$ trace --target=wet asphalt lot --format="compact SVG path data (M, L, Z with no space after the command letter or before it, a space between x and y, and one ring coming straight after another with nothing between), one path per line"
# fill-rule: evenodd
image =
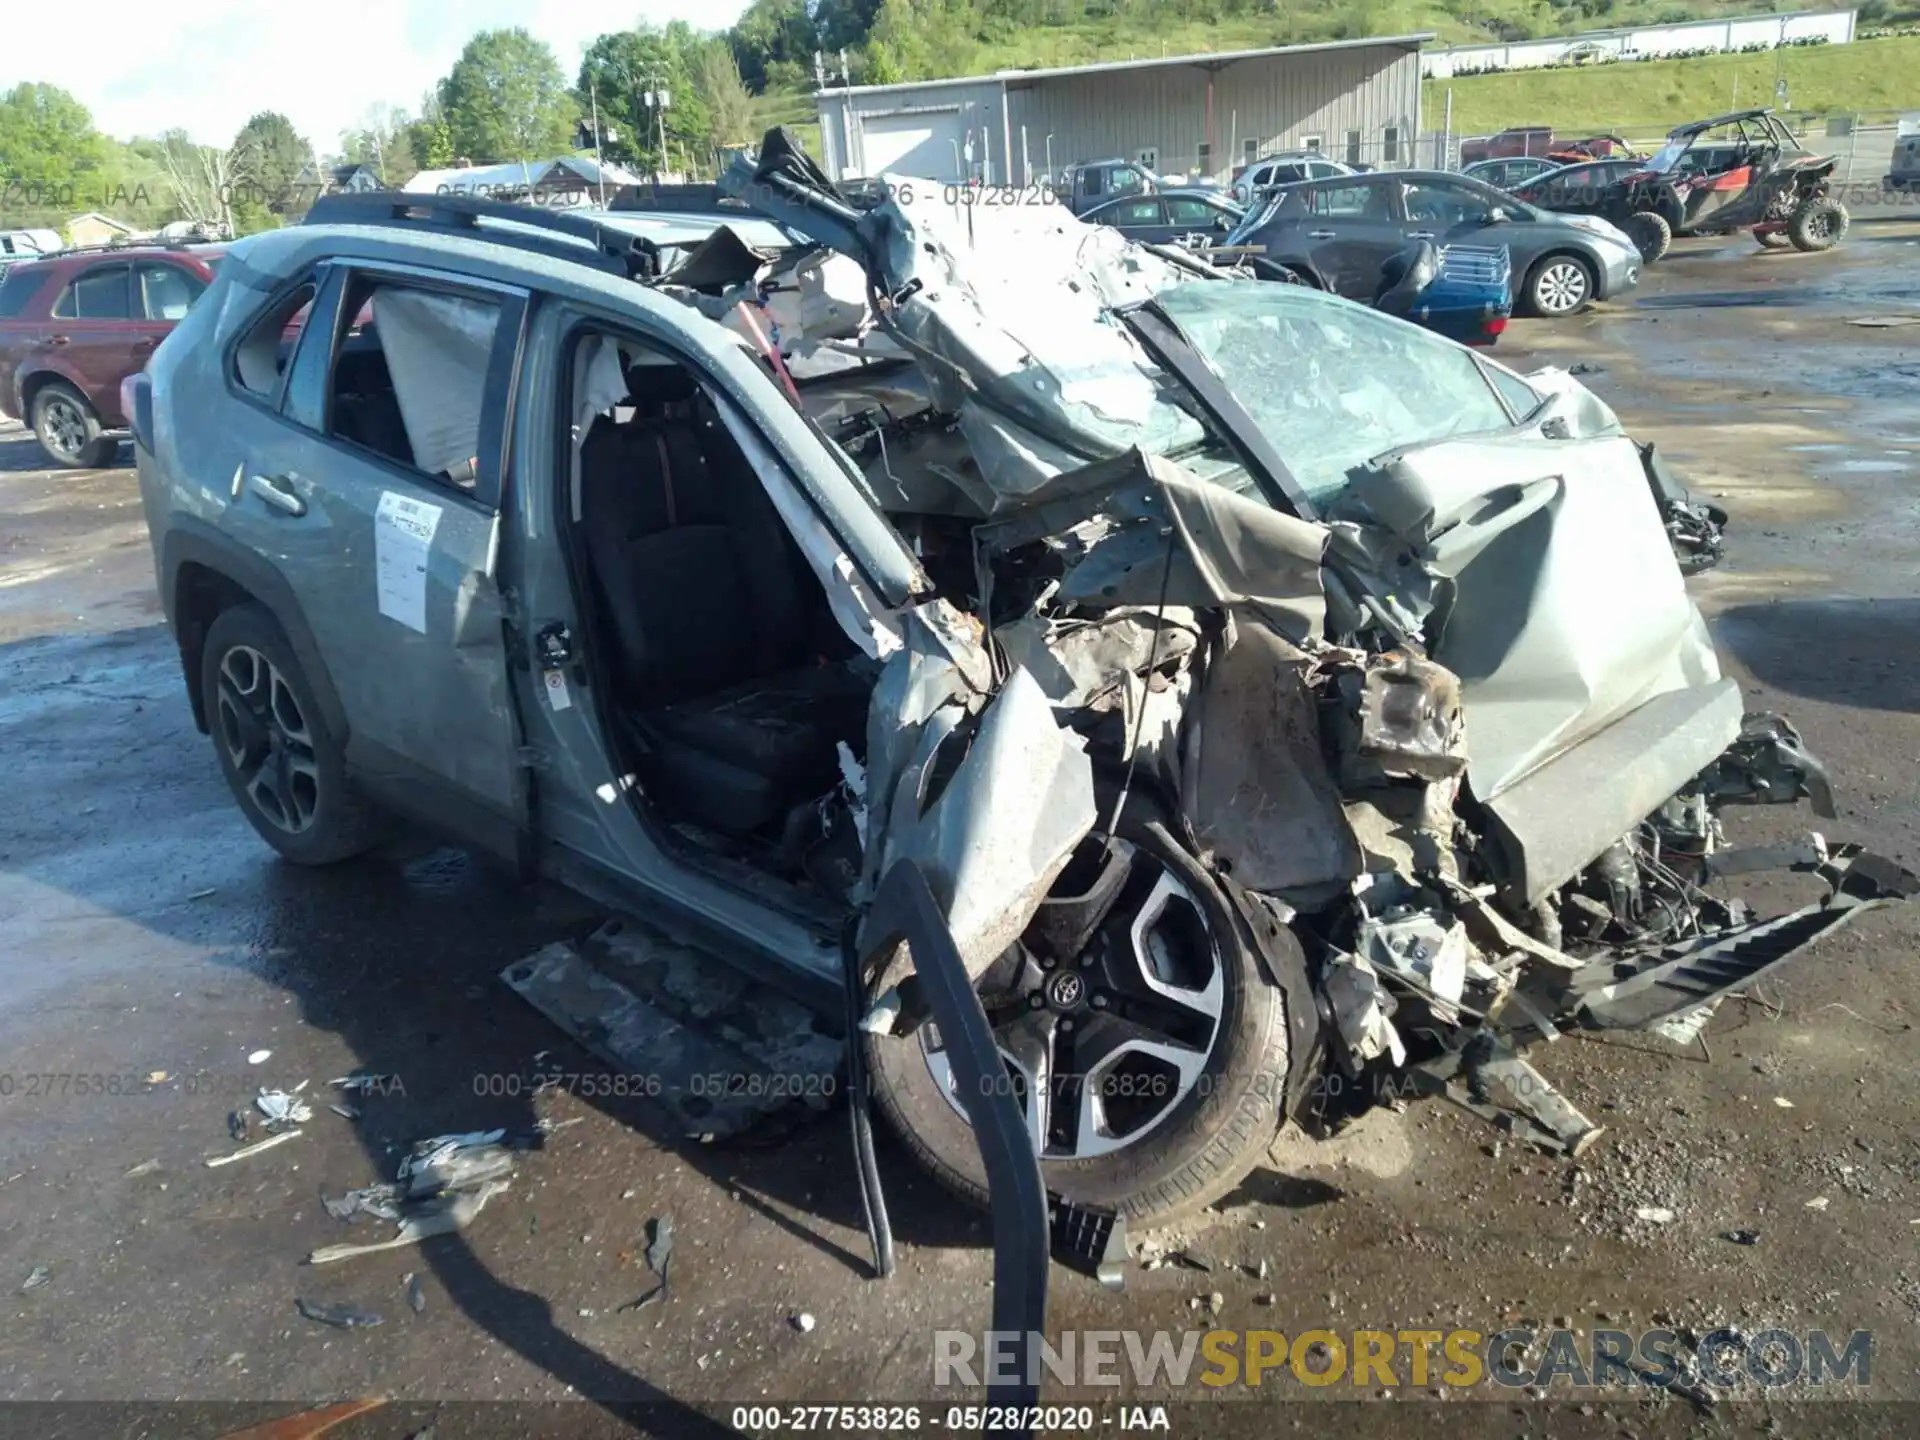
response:
M933 1329L984 1327L991 1279L985 1226L887 1154L901 1271L888 1284L869 1279L842 1114L755 1150L678 1143L641 1102L527 1089L534 1065L601 1069L500 984L500 969L545 942L591 929L592 907L421 842L327 873L281 866L239 817L192 722L159 609L132 469L51 473L28 434L0 431L0 1400L120 1402L94 1411L0 1411L0 1432L213 1435L317 1401L376 1395L397 1401L334 1435L612 1430L612 1404L644 1401L655 1433L701 1433L698 1404L928 1399ZM1134 1268L1123 1296L1056 1268L1051 1320L1063 1328L1187 1328L1195 1297L1221 1292L1220 1324L1344 1330L1529 1324L1873 1330L1869 1404L1789 1392L1700 1414L1671 1397L1551 1402L1484 1390L1405 1413L1429 1391L1279 1386L1172 1417L1176 1432L1532 1433L1905 1434L1920 1417L1920 1048L1913 1029L1920 910L1872 915L1715 1020L1704 1051L1566 1039L1538 1063L1609 1132L1579 1164L1540 1159L1438 1103L1380 1114L1329 1147L1286 1141L1238 1194L1170 1239L1210 1258L1214 1272ZM1582 377L1733 514L1728 564L1693 583L1753 707L1786 710L1832 768L1843 815L1826 830L1920 866L1920 327L1852 323L1920 312L1920 224L1866 224L1829 256L1759 253L1746 238L1683 242L1631 299L1562 324L1516 323L1501 358L1596 367ZM569 1119L465 1234L317 1270L299 1263L317 1245L387 1233L369 1221L349 1236L318 1198L383 1179L416 1136ZM358 1067L401 1077L353 1123L320 1107L298 1140L220 1170L202 1162L229 1148L224 1117L263 1085L314 1087ZM641 1256L646 1220L670 1213L678 1236L668 1301L618 1312L653 1283ZM385 1316L377 1330L333 1331L298 1317L294 1297L351 1302ZM1811 818L1772 811L1738 816L1734 839L1789 837ZM1811 896L1791 878L1744 889L1777 909ZM460 1401L567 1401L602 1402L538 1412L460 1408ZM425 1312L404 1303L408 1273L424 1277ZM1643 1205L1674 1210L1670 1224L1634 1219Z

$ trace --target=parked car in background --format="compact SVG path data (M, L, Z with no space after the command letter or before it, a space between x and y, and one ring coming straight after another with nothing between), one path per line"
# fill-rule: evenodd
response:
M28 259L36 259L61 250L65 245L57 232L49 229L0 230L0 276L4 276L13 265Z
M1054 194L1077 216L1117 197L1155 193L1163 188L1159 179L1150 169L1137 163L1116 158L1074 164L1065 168L1053 181Z
M1296 185L1279 191L1262 211L1230 236L1227 243L1246 251L1256 272L1276 279L1294 278L1370 303L1378 289L1383 264L1414 241L1429 240L1438 245L1503 246L1510 252L1516 310L1548 316L1571 314L1593 301L1612 298L1638 284L1642 258L1627 237L1605 221L1582 216L1560 216L1536 208L1482 182L1448 171L1397 171Z
M1896 137L1890 170L1885 179L1886 188L1896 190L1920 189L1920 128L1908 133L1902 133Z
M1510 190L1564 167L1557 161L1541 157L1518 156L1483 160L1465 167L1460 173L1503 190Z
M1527 204L1557 213L1603 215L1616 186L1628 176L1644 170L1645 161L1629 159L1610 159L1552 168L1520 184L1502 187Z
M213 280L223 249L216 247L127 247L74 250L13 265L0 282L0 412L26 421L56 465L86 469L109 462L130 419L121 410L121 382L138 371Z
M1183 243L1198 248L1223 240L1244 218L1244 211L1215 190L1184 189L1110 200L1079 217L1089 223L1111 226L1131 239L1145 243Z
M1280 186L1354 173L1353 168L1314 151L1298 151L1269 156L1238 168L1233 174L1229 188L1230 197L1241 206L1249 205L1261 193Z

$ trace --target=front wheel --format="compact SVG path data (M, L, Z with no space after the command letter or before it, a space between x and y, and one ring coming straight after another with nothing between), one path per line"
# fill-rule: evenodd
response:
M1791 242L1786 233L1781 230L1757 230L1754 235L1761 249L1777 250L1787 248Z
M255 602L223 610L209 628L204 645L200 677L204 704L220 769L244 815L267 843L287 860L304 865L326 865L366 852L381 838L380 822L349 785L340 744L331 734L293 651L271 613Z
M31 408L31 423L42 449L59 465L65 468L99 468L109 463L117 453L118 439L104 435L96 412L80 392L64 382L50 381L36 393Z
M1824 251L1833 247L1846 233L1850 223L1850 217L1845 207L1831 196L1819 195L1804 201L1788 220L1787 235L1794 247L1804 252Z
M1593 276L1586 263L1575 256L1562 254L1549 256L1537 265L1528 280L1525 291L1528 308L1537 315L1554 318L1573 314L1586 306L1592 298L1594 287Z
M1136 1222L1159 1223L1197 1209L1232 1191L1259 1162L1278 1130L1290 1051L1283 996L1266 978L1213 878L1159 826L1125 827L1127 839L1088 838L1021 941L981 981L982 999L1005 1066L1006 1083L1026 1115L1048 1190L1073 1203L1115 1210ZM988 1203L986 1174L936 1027L930 1021L907 1035L865 1035L870 1072L881 1111L940 1182L974 1204ZM882 991L898 983L912 968L903 955L879 979Z
M1673 239L1672 228L1664 217L1654 211L1639 211L1628 218L1623 229L1639 251L1645 264L1655 263L1668 253Z

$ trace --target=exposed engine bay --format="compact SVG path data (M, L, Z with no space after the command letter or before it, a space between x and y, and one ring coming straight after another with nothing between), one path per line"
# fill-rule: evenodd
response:
M1042 1160L1078 1164L1062 1190L1148 1215L1202 1198L1200 1186L1132 1184L1099 1166L1130 1145L1174 1142L1169 1116L1211 1114L1202 1078L1281 1072L1273 1112L1328 1127L1408 1084L1450 1097L1549 1149L1574 1154L1599 1132L1521 1053L1574 1027L1651 1029L1685 1041L1724 998L1865 909L1913 894L1915 876L1819 836L1764 850L1727 849L1718 814L1728 805L1801 801L1833 815L1827 777L1785 718L1745 712L1682 577L1719 559L1725 513L1691 495L1594 394L1561 370L1523 377L1398 320L1301 288L1226 277L1189 256L1143 248L1052 207L983 210L934 187L857 212L797 150L771 143L725 183L804 240L780 255L753 251L723 229L658 284L732 328L862 475L876 506L919 554L936 598L896 614L869 613L863 648L873 679L863 744L840 744L840 783L814 806L822 834L843 840L845 901L857 911L895 860L913 858L929 874L1022 1097ZM979 1184L914 1092L924 1073L941 1090L940 1051L903 959L870 980L882 1099L961 1189ZM1822 901L1764 920L1714 882L1763 866L1806 870L1828 882ZM1283 997L1284 1031L1248 1042L1242 990L1263 985ZM1237 1070L1223 1047L1267 1047ZM902 1044L926 1070L899 1069Z

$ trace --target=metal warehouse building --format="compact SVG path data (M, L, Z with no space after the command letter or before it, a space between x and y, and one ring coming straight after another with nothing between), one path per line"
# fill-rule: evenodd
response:
M938 81L818 91L825 168L836 179L892 173L949 181L972 177L993 185L1025 184L1075 161L1125 157L1164 173L1190 173L1221 179L1246 160L1279 150L1316 149L1353 164L1412 165L1420 121L1421 47L1431 34L1020 71Z

